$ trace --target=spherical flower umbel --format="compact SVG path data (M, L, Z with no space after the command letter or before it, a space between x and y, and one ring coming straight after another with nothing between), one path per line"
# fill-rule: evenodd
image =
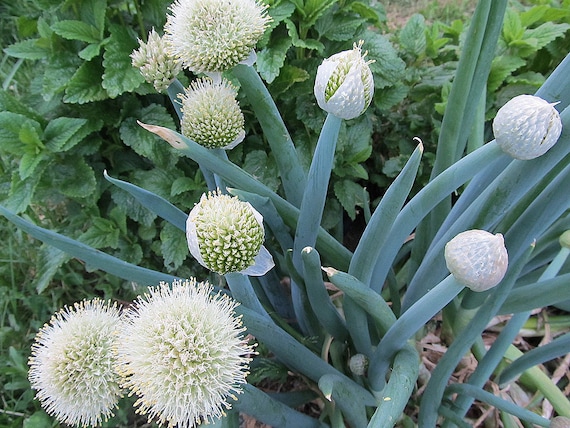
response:
M525 160L533 159L544 154L558 141L562 128L560 116L554 105L536 96L528 95L520 95L507 102L498 112L493 122L493 130L496 141L503 151L516 159Z
M235 315L234 310L238 303L224 294L212 294L213 288L208 282L197 282L194 278L183 281L174 281L171 288L166 282L151 288L125 312L125 320L118 336L117 358L118 362L117 370L123 378L122 384L138 397L136 404L138 412L169 427L186 428L221 417L226 409L230 408L229 399L235 399L246 379L252 348L242 336L243 330L241 318Z
M263 34L271 18L266 15L267 6L257 0L176 0L170 7L170 13L165 26L166 39L169 45L171 53L182 61L184 67L196 73L210 73L221 72L232 68L239 63L245 62L251 65L255 58L254 47Z
M131 54L132 62L133 66L140 69L140 72L148 83L152 83L156 91L159 92L165 91L179 73L182 67L181 63L167 53L166 44L164 40L153 28L149 34L147 44L139 40L140 47Z
M236 98L237 92L231 83L224 79L219 82L215 82L207 77L194 81L181 97L183 113L181 123L181 133L204 147L230 149L242 142L245 136L244 123L244 118Z
M37 391L36 396L48 414L53 416L63 423L79 427L94 426L98 425L112 415L120 397L119 377L114 370L115 360L114 348L116 336L120 323L119 309L98 299L74 304L73 308L65 307L53 316L49 322L37 334L29 361L30 370L28 375L32 388Z
M217 273L222 274L233 272L240 272L247 275L260 276L268 272L274 265L272 256L263 245L264 237L263 217L247 202L240 201L237 197L222 194L218 191L204 194L189 214L186 225L186 233L190 251L200 264Z
M503 236L499 233L495 234L482 230L468 230L457 235L446 244L444 252L447 267L456 280L473 291L480 292L495 287L503 278L508 268L508 255L504 243Z
M324 60L317 70L314 92L318 105L325 111L343 119L352 119L362 114L370 104L374 93L374 87L373 76L369 66L372 61L365 61L366 51L363 55L361 48L363 44L362 40L359 44L355 43L353 49L338 53Z

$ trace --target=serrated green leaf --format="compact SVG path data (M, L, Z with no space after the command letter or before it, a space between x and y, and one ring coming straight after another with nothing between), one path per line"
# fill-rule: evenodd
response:
M84 22L75 20L63 20L57 22L52 25L52 30L58 35L69 40L76 40L91 43L96 43L100 42L100 34L98 29Z
M40 178L40 174L33 175L26 180L22 180L18 172L14 170L12 177L10 190L8 198L3 203L3 205L15 213L20 213L26 210L31 202Z
M176 196L186 192L193 191L197 190L198 186L201 186L202 183L197 183L190 177L183 176L175 179L172 183L170 194L172 196Z
M101 48L103 44L101 43L92 43L94 44L90 44L83 49L78 53L78 56L82 59L86 61L89 61L95 57L99 55Z
M367 20L360 18L355 18L354 16L336 15L328 13L320 18L316 23L315 28L321 36L334 41L343 41L352 40L357 32L358 28Z
M281 69L279 74L271 84L271 93L275 96L279 95L286 92L293 84L306 81L310 77L309 73L305 70L298 67L293 66L285 64Z
M25 153L20 160L18 169L21 179L24 180L34 174L41 161L45 159L45 155L42 153L38 154L32 153Z
M285 19L284 21L293 45L293 46L306 49L315 50L320 52L324 50L324 45L320 42L314 39L301 39L298 32L296 27L293 21L289 19Z
M151 104L140 111L140 116L136 119L132 117L122 122L119 130L122 141L140 155L149 159L161 168L171 168L176 162L178 158L178 153L168 144L155 135L147 131L137 124L137 119L142 122L162 126L173 129L175 125L171 115L168 112L165 107L157 104Z
M19 42L17 42L3 49L6 54L13 57L34 60L42 59L48 57L50 50L42 46L40 42L43 39L29 39Z
M132 67L130 55L138 46L137 39L129 31L127 27L115 25L110 28L111 35L108 42L105 46L103 65L104 69L102 85L107 91L110 97L114 98L125 92L131 92L140 86L145 80L138 69Z
M505 41L508 44L521 39L524 33L524 28L521 22L520 17L517 12L512 9L507 9L503 25L502 34Z
M399 58L396 51L390 42L383 36L367 29L361 36L365 42L363 46L364 50L368 51L367 59L375 61L369 65L374 75L374 80L375 88L382 88L396 84L401 81L404 76L405 68L405 64L403 60Z
M38 269L34 277L33 284L38 294L41 294L48 286L59 269L66 261L70 259L70 256L64 252L54 247L42 243L39 253L36 265Z
M49 168L53 187L58 190L63 194L72 198L81 198L92 197L96 189L96 181L93 169L87 163L82 156L73 158L67 158L65 163L53 165Z
M83 243L97 249L108 247L113 248L117 248L119 244L119 239L120 231L116 224L110 220L98 217L92 218L92 223L89 228L85 232L81 234L78 240Z
M177 269L182 265L189 253L187 241L185 233L176 227L169 223L165 222L164 226L161 230L160 234L161 246L161 252L164 258L164 263L169 272L175 271Z
M383 88L381 92L376 94L374 98L374 106L378 109L382 111L387 111L397 104L404 100L408 94L410 90L410 86L403 84L396 84L395 86L387 88Z
M304 26L309 27L313 26L318 19L331 7L339 0L306 0L303 6L303 12L304 16L303 23Z
M43 411L36 411L30 416L25 419L23 423L23 428L42 428L51 426L53 422L53 419Z
M35 128L37 133L41 133L41 127L39 123L21 114L4 111L0 113L0 152L13 154L16 155L23 155L25 148L25 146L20 137L21 130L24 125Z
M44 132L44 139L47 149L53 153L64 152L70 149L80 142L86 136L92 132L99 130L104 123L100 120L90 120L78 118L58 117L49 122Z
M47 65L43 74L42 85L42 94L45 99L50 99L55 95L65 90L74 77L82 63L82 61L77 57L73 55L60 55L51 57Z
M106 91L102 86L102 80L103 68L101 64L97 59L88 62L84 62L75 73L67 85L63 101L67 103L80 104L107 99L109 96Z
M519 57L508 55L502 55L496 57L493 59L489 76L487 85L488 91L495 92L500 87L507 77L511 75L516 70L525 65L526 61Z
M99 40L103 36L105 20L105 16L107 9L107 0L82 0L80 9L81 21L85 22L96 28L99 32Z
M386 21L386 13L384 8L381 3L377 2L374 3L374 7L359 1L354 1L349 4L350 9L352 10L363 18L369 21L375 25L379 27L382 23Z
M125 212L128 217L136 222L146 226L148 226L158 217L139 203L133 196L119 188L111 187L112 200Z
M270 158L268 156L266 152L261 150L254 150L247 154L243 164L242 168L264 184L272 190L276 191L279 186L278 171L276 163Z
M8 92L0 89L0 112L9 112L19 114L26 117L34 120L42 125L46 122L43 116L39 114L23 103L17 98Z
M372 142L371 138L372 132L372 123L364 117L349 126L347 126L346 139L342 144L342 157L346 162L353 163L360 163L366 161L369 157L372 151Z
M420 14L414 14L409 19L404 27L401 31L399 37L399 41L402 47L410 54L417 57L424 53L426 48L426 26L424 17Z
M533 29L529 29L524 32L523 40L528 41L533 41L532 45L536 51L544 47L556 39L556 38L564 36L570 28L570 24L564 23L557 24L550 22L545 22L538 27ZM530 52L529 54L534 52Z
M364 188L358 184L350 180L343 180L335 182L334 186L334 191L335 195L349 216L353 221L356 217L356 208L358 205L362 205L364 192Z
M269 44L258 53L256 63L258 72L267 83L272 83L279 74L281 69L284 65L287 52L292 45L292 40L288 37L278 37L276 40L272 39Z

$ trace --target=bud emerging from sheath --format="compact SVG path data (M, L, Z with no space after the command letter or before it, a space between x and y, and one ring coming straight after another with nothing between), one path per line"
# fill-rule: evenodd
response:
M74 304L73 308L65 307L52 317L49 324L45 324L37 334L29 362L30 369L28 375L32 388L38 391L36 395L46 412L65 424L81 427L98 425L112 415L121 395L119 384L119 377L114 370L115 360L114 350L116 335L120 325L119 308L95 299Z
M272 256L263 245L264 235L263 217L247 202L240 201L238 198L216 192L211 192L202 196L200 201L191 211L186 222L186 233L190 251L200 264L217 273L222 274L233 272L240 272L247 275L260 276L268 272L274 265Z
M165 91L181 70L181 63L167 53L166 46L164 39L159 36L153 28L148 36L147 44L139 39L139 49L134 51L131 55L133 66L140 69L140 72L148 83L152 83L156 91L159 92Z
M499 233L494 235L486 231L480 230L468 230L457 235L446 244L444 253L447 267L456 280L473 291L480 292L495 287L503 278L508 268L508 255L504 243L503 236Z
M138 397L136 404L138 413L147 414L150 420L156 419L160 425L182 428L188 428L220 418L231 405L228 401L241 391L241 385L245 383L252 347L244 341L242 321L234 312L237 303L225 294L214 294L211 284L190 279L183 281L174 281L171 288L168 283L162 283L157 287L149 287L148 292L126 311L123 326L118 335L117 346L117 371L122 375L122 384Z
M498 112L493 122L493 130L496 141L503 151L516 159L525 160L533 159L546 153L557 141L561 133L562 125L559 114L553 105L538 97L529 95L520 95L507 102Z
M183 63L184 67L196 73L212 73L225 71L242 62L247 62L250 66L255 59L254 47L263 34L270 19L266 14L267 6L256 0L176 0L170 7L171 14L167 18L165 29L165 37L170 47L171 53Z
M357 46L355 42L353 49L338 53L324 60L318 68L314 89L314 93L318 104L325 111L343 119L353 119L362 114L370 104L374 93L374 85L372 73L369 66L370 61L365 61L366 51L363 55L361 48L363 43L362 40Z
M182 103L182 115L181 126L182 134L203 146L209 148L217 148L230 149L242 142L245 136L244 123L244 117L236 99L237 91L227 80L223 79L217 83L207 77L193 82L181 97Z
M363 354L356 354L351 356L349 362L349 368L352 373L358 376L365 376L369 363L368 357Z

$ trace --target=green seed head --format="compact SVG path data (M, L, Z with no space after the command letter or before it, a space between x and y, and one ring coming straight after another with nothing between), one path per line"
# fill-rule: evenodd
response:
M139 68L142 75L148 83L152 83L155 89L159 92L166 90L181 70L181 63L168 54L164 41L153 28L148 36L148 41L145 43L139 40L140 47L131 54L133 67Z
M190 87L181 98L183 115L181 123L182 134L203 146L209 148L220 148L229 149L234 147L245 138L244 118L236 98L237 92L230 82L223 80L217 83L210 79L205 78L193 82Z
M211 192L203 197L190 213L187 223L187 235L190 250L200 263L214 272L221 274L243 271L254 264L263 244L264 236L264 230L261 216L253 209L249 203L241 201L236 197L224 195L219 192Z

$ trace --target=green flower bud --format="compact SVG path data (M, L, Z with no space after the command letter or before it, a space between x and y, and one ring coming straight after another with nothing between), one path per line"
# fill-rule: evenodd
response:
M559 242L561 246L561 247L570 249L570 230L566 230L566 231L562 233L562 234L559 238Z
M196 73L205 73L220 72L230 69L239 63L244 62L252 65L255 59L254 47L263 34L270 19L266 14L267 5L255 0L176 0L170 7L171 14L167 18L165 27L166 39L174 56L182 61L184 67Z
M446 244L444 252L447 267L457 281L474 291L479 292L487 290L495 286L503 279L508 267L508 255L504 243L503 236L499 233L494 235L486 231L480 230L468 230L457 235Z
M558 141L562 128L562 124L559 114L553 105L538 97L529 95L520 95L507 102L498 112L493 122L493 130L496 141L503 151L516 159L525 160L533 159L544 154Z
M147 43L142 42L139 38L139 49L134 51L131 55L133 66L140 69L140 72L148 83L152 83L157 92L165 91L181 70L181 63L167 53L165 41L157 34L153 28L149 34Z
M99 425L112 415L121 395L119 376L115 371L115 338L120 326L119 309L98 299L74 304L73 308L65 307L51 318L49 324L45 324L36 336L29 361L30 370L28 375L32 388L38 391L36 395L46 412L65 424L80 427Z
M370 104L374 93L374 87L373 76L369 66L371 61L365 61L366 51L363 55L361 49L363 42L361 41L358 46L355 42L353 49L338 53L324 60L318 68L314 89L314 93L318 104L325 111L343 119L352 119L362 114Z
M269 271L274 265L272 257L263 244L264 236L263 217L249 203L241 201L236 197L224 195L219 192L212 192L203 195L200 201L191 211L187 220L186 229L187 238L190 251L200 264L217 273L224 274L231 272L240 272L247 275L258 276L262 275Z
M193 82L181 97L183 114L181 122L182 134L203 146L209 148L217 148L230 149L242 142L245 136L244 123L244 117L236 99L237 91L226 79L216 83L207 77Z

